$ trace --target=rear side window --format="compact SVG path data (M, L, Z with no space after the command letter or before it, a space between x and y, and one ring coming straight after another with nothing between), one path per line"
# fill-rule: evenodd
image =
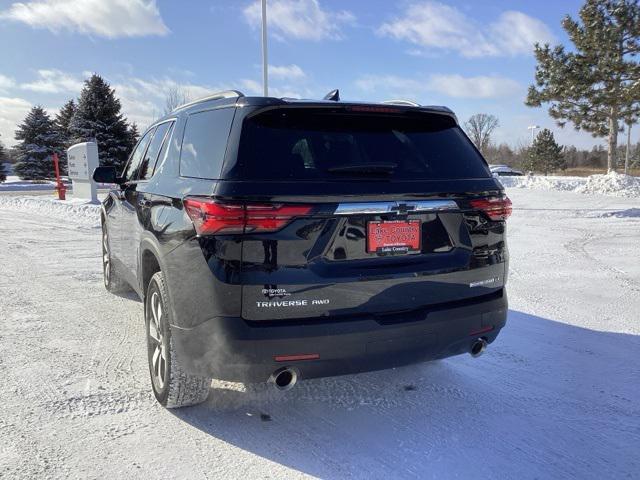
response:
M139 141L130 157L129 161L126 166L122 176L126 181L132 181L137 179L140 165L144 154L156 128L154 128L147 132L140 141Z
M226 149L230 130L236 108L221 108L192 114L187 119L182 143L180 159L180 176L213 179L219 178Z
M166 122L157 126L156 130L142 161L140 167L140 171L139 178L142 180L148 180L153 174L158 157L160 151L167 135L167 133L173 125L173 122Z
M244 178L270 180L339 180L355 178L367 178L397 180L419 180L473 178L486 178L490 176L484 161L451 117L435 114L423 114L411 116L345 112L329 112L318 109L277 109L246 119L243 126L238 161Z

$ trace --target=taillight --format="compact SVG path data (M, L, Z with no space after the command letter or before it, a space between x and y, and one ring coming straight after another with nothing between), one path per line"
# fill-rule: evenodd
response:
M185 210L191 219L198 234L203 235L217 233L223 233L227 234L236 233L243 233L244 229L245 210L243 204L227 204L217 203L212 199L208 198L188 197L184 201Z
M288 224L293 218L307 215L312 211L313 207L306 205L259 204L246 204L246 215L245 232L271 232L279 230Z
M314 208L308 205L266 204L221 203L207 197L186 197L184 201L185 210L192 221L196 230L199 235L248 233L261 232L273 232L281 229L296 217L308 215Z
M471 200L470 204L472 208L480 210L486 214L493 221L505 220L512 214L512 201L505 195L499 197L489 197Z

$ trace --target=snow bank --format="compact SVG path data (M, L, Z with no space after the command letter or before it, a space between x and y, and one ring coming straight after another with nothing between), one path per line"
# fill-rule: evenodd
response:
M8 175L5 182L0 183L0 191L18 191L41 190L53 190L55 187L55 183L51 181L40 181L38 182L30 180L21 180L18 176Z
M605 175L593 175L588 177L586 183L575 190L580 193L610 195L620 197L640 197L640 178L628 175L616 173L612 171Z
M507 188L526 188L542 190L546 190L567 191L586 194L594 194L621 197L636 198L640 198L640 178L628 175L620 174L615 172L611 172L605 175L592 175L588 177L553 176L537 176L531 175L516 177L499 177L499 181Z
M0 208L36 213L42 215L59 218L72 222L94 227L100 227L100 205L87 203L86 200L74 199L62 201L52 198L46 198L31 196L0 195Z
M542 190L574 191L579 187L583 185L586 181L585 177L553 176L541 176L527 175L525 176L499 177L500 182L507 188L528 188Z

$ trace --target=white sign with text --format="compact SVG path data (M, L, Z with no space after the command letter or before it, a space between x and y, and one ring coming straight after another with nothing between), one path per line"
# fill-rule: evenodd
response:
M95 183L92 178L93 172L99 165L97 144L94 142L86 142L72 145L67 151L68 176L72 180L73 186L73 194L74 198L85 198L90 199L93 203L97 203L97 188Z

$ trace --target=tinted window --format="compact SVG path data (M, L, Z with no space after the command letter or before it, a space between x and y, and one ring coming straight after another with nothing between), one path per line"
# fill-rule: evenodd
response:
M150 178L153 174L158 156L166 137L167 132L173 124L173 122L166 122L157 126L156 130L142 161L139 170L140 170L139 179L146 180Z
M180 160L180 176L213 179L219 178L235 108L222 108L193 114L188 117L183 138Z
M123 173L122 177L127 181L135 180L138 176L139 167L143 156L155 129L152 129L144 135L137 145L132 153Z
M435 114L422 114L409 117L398 114L376 115L346 112L342 113L305 109L279 109L264 113L245 121L240 142L239 159L243 177L251 179L308 179L339 180L347 178L375 178L397 180L453 179L460 178L486 178L490 176L485 163L453 119L447 116Z

